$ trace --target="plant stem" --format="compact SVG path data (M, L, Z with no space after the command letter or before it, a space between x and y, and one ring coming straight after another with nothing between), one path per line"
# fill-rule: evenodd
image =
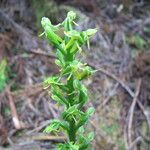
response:
M75 143L76 141L76 126L74 116L71 116L71 119L69 121L69 130L68 134L69 138L69 141ZM70 94L73 90L74 91L73 83L74 79L74 78L73 74L67 82L68 88L70 89L68 95L68 99L71 107L73 105L74 93Z
M72 119L69 123L70 128L69 133L69 141L75 143L76 141L76 131L75 126L76 128L75 123L75 121L72 117Z

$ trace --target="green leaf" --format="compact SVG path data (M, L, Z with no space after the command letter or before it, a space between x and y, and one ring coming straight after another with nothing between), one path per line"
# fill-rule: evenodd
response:
M92 132L90 132L87 136L83 136L83 134L77 135L80 137L78 138L79 144L79 150L86 150L90 145L91 140L92 141L94 137L94 133Z
M82 126L88 121L89 117L91 117L91 116L94 112L95 111L93 107L89 108L86 112L87 113L85 113L80 116L80 120L77 124L77 127L76 128L78 129Z
M43 132L48 133L53 132L51 131L57 132L61 125L61 122L58 120L52 120L51 124L45 128Z
M78 129L85 124L88 120L89 119L87 115L85 114L86 115L82 115L80 118L79 122L77 124L76 129Z
M90 132L87 137L87 138L89 141L89 142L93 140L94 138L94 132Z
M64 66L63 65L60 60L56 59L55 62L56 65L60 67Z
M60 62L64 65L65 65L65 62L63 53L61 51L57 50L56 54Z
M150 27L144 27L144 32L146 33L150 33Z
M137 35L134 37L134 41L137 48L143 49L146 45L147 43L146 42L141 36Z
M74 144L70 142L68 143L62 144L58 144L57 149L58 150L79 150L79 146Z
M78 129L79 134L83 134L85 131L83 126Z
M91 36L96 34L97 30L98 29L87 29L89 30L85 31L87 35L87 36Z
M67 131L69 130L69 126L67 122L58 120L56 119L52 120L52 121L49 126L46 127L43 132L48 133L53 132L57 132L61 129L63 129Z
M127 41L132 45L136 46L136 48L140 49L144 49L146 47L147 43L146 42L140 35L137 34L131 37L127 38Z
M90 117L94 114L95 110L93 107L90 107L86 112L86 114Z
M72 37L72 39L76 39L80 38L80 32L79 32L75 30L70 30L72 31L65 32L65 35L69 37Z
M61 25L64 26L65 30L68 31L73 30L72 27L72 25L76 17L76 13L72 12L74 11L69 11L71 12L68 12L67 17L62 23Z
M69 74L67 73L71 73L71 68L69 64L66 68L65 66L65 69L62 69L61 73L63 74L61 75Z
M58 30L59 25L55 26L52 25L50 20L48 18L44 17L43 17L41 21L42 27L44 28L45 32L45 34L50 41L52 41L52 44L54 41L54 44L59 44L61 43L58 43L63 41L57 34L56 35L54 31Z
M6 73L7 75L7 62L4 58L0 63L0 90L1 92L4 88L6 84L7 77Z
M61 43L62 42L64 41L56 34L55 34L49 26L46 26L45 29L45 34L48 40L53 44L55 45L53 46L59 46Z
M90 144L87 138L88 137L85 137L81 134L80 134L78 139L79 143L79 150L86 150Z
M74 116L72 115L76 115L80 114L80 112L77 108L77 106L73 105L75 106L72 106L64 111L62 114L62 117L67 120L69 119L67 118Z
M79 80L75 79L73 82L73 85L75 89L80 89L81 87L81 82L80 84Z
M68 104L66 100L62 97L61 98L56 95L53 95L51 96L53 100L57 101L59 104L63 105L64 104L68 106Z
M48 78L44 81L45 86L54 84L55 85L64 85L61 83L59 83L59 78L56 76L52 76Z

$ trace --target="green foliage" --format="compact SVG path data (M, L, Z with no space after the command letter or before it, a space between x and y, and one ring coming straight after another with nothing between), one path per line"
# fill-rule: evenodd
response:
M50 124L44 131L48 133L53 132L55 133L63 131L67 135L68 139L65 144L59 144L57 147L58 150L84 150L88 148L94 136L93 132L86 135L83 127L87 122L94 112L94 108L90 108L83 112L83 105L87 102L88 98L88 93L86 87L81 82L95 72L88 66L76 58L77 53L81 53L83 45L87 43L89 47L89 38L95 34L97 30L95 29L89 29L85 31L80 31L74 30L73 26L77 24L74 21L77 15L73 11L69 11L67 15L66 19L61 23L57 25L52 25L51 21L47 18L43 16L41 23L44 30L44 34L48 40L49 43L53 45L56 49L56 56L57 58L55 62L60 68L60 72L57 76L53 76L46 79L44 83L46 87L51 87L51 96L56 102L64 107L64 109L60 116L60 120L53 120ZM64 33L63 37L58 35L56 32L62 28L64 29Z
M140 35L137 34L128 38L127 39L128 43L134 46L138 49L144 49L146 47L147 43Z
M143 29L145 33L150 33L150 27L144 27L144 29Z
M6 84L7 77L6 74L7 66L7 62L4 58L0 63L0 90L1 92L4 88Z

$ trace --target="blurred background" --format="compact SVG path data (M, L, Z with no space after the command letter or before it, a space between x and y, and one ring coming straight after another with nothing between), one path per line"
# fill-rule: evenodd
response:
M95 132L95 137L92 144L92 150L150 150L150 57L150 0L0 0L0 150L54 150L56 144L63 141L62 137L56 137L53 135L45 135L42 131L48 125L50 120L59 117L60 111L43 87L42 83L45 78L53 74L57 74L59 70L54 63L54 54L53 47L47 44L47 40L38 36L43 32L40 22L43 16L49 17L53 24L57 24L65 19L67 12L71 10L75 11L78 15L76 22L80 25L75 28L83 31L89 28L98 28L98 33L91 39L90 48L84 47L82 59L95 69L100 69L94 76L84 82L89 90L89 103L84 107L94 106L96 111L86 128Z

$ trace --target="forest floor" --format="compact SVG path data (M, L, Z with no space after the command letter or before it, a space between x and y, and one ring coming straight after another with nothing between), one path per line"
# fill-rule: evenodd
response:
M150 2L145 0L134 2L129 0L125 1L114 1L110 2L101 0L92 0L87 4L86 0L61 1L56 0L56 2L47 0L35 1L30 2L25 0L2 0L0 3L0 150L43 150L54 149L57 142L63 142L65 137L57 137L53 135L47 135L42 132L44 128L48 125L50 120L54 118L58 118L60 113L58 108L43 87L42 83L46 77L58 73L59 69L55 65L54 61L55 57L53 51L53 47L49 46L46 41L38 36L42 31L40 24L41 17L48 16L55 25L65 18L67 11L74 10L80 18L76 19L79 26L75 27L80 30L84 30L88 28L98 28L98 32L91 42L90 50L85 48L82 59L95 69L100 70L91 78L84 82L88 86L89 92L89 102L86 107L94 106L96 111L87 128L95 132L95 137L92 144L93 150L150 150L150 57Z

